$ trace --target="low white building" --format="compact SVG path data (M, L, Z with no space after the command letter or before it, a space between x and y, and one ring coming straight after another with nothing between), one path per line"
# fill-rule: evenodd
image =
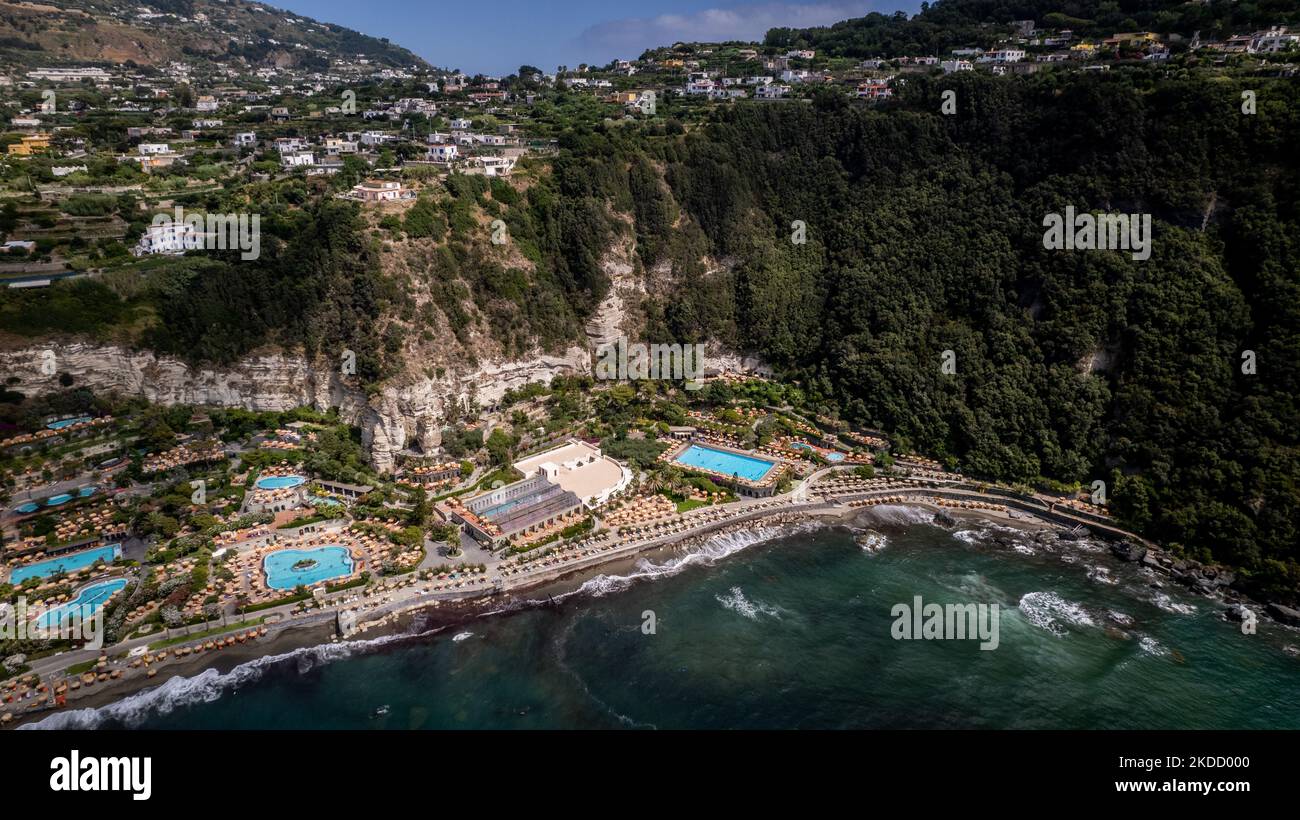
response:
M182 254L186 251L201 247L203 236L193 224L182 221L156 225L151 225L146 228L136 246L132 249L132 253L138 256L153 254Z
M449 143L431 144L427 150L427 155L430 160L441 163L449 163L460 157L458 145Z

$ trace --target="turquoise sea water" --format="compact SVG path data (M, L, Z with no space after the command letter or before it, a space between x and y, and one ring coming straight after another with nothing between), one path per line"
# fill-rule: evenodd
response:
M102 560L109 564L121 555L119 544L111 544L94 549L61 555L39 562L27 565L14 569L8 583L16 585L32 577L42 578L61 572L70 573L90 567L97 561Z
M342 546L325 546L309 550L286 549L271 553L263 561L269 587L280 590L292 589L300 585L305 586L352 573L353 561L348 549ZM311 562L310 566L295 569L294 565L300 562Z
M578 591L554 591L556 606L532 606L415 636L316 647L167 683L99 711L76 710L47 719L45 727L259 728L1300 728L1300 659L1286 649L1300 644L1300 632L1261 621L1258 635L1248 636L1220 617L1221 604L1182 592L1111 558L1102 544L1036 540L994 527L938 528L914 510L878 507L859 521L885 537L882 550L859 547L860 530L816 527L758 528L710 539L705 545L655 556L630 570L587 580ZM982 652L975 641L894 640L891 608L921 595L926 602L999 604L999 648ZM654 634L644 631L652 612Z
M758 482L775 466L771 461L703 446L692 444L674 459L679 464L709 470L729 476L736 475L751 482Z

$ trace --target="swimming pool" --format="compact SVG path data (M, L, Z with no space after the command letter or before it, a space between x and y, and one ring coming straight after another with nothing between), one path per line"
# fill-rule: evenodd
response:
M774 462L763 459L695 444L693 444L674 458L675 462L684 466L702 469L729 476L735 475L750 482L758 482L775 466Z
M73 600L61 605L38 616L37 621L42 628L52 628L79 614L83 621L94 615L112 595L124 588L128 580L119 578L96 583L81 589Z
M264 566L268 587L279 590L293 589L298 586L309 586L330 579L351 574L354 564L348 548L341 546L324 546L309 550L287 549L271 553L264 558Z
M31 513L36 511L39 509L40 505L35 502L29 501L15 508L17 512L25 514Z
M845 458L844 454L833 450L820 450L809 445L803 442L795 442L790 446L800 449L807 449L820 455L831 462L837 462L841 461Z
M72 495L66 493L62 493L48 498L44 502L46 506L55 506L63 504L72 499Z
M303 476L293 475L288 476L271 476L260 478L255 482L256 489L271 490L295 487L303 484L306 480Z
M13 570L9 580L10 584L17 585L30 578L42 578L62 572L68 573L88 568L100 560L111 562L122 555L120 545L110 544L95 549L58 556L36 563L19 567Z
M50 423L46 425L48 429L54 430L58 430L80 423L92 421L92 418L88 416L83 416L75 418L62 420Z

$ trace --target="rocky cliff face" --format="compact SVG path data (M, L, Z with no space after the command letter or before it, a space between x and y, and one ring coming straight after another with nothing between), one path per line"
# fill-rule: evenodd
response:
M115 346L75 342L63 344L43 344L0 353L0 375L19 379L13 388L30 395L60 390L59 374L70 374L75 386L139 397L161 404L186 404L240 407L254 411L280 411L307 405L322 410L338 406L342 418L359 427L375 468L382 472L392 470L397 453L415 444L426 450L438 445L448 406L455 402L477 401L480 406L491 406L508 390L535 381L547 382L556 375L589 371L590 355L577 345L556 356L540 355L525 361L496 362L458 372L448 371L442 378L407 377L386 385L370 397L360 390L353 378L341 374L336 367L280 352L249 356L228 369L194 368L177 359Z

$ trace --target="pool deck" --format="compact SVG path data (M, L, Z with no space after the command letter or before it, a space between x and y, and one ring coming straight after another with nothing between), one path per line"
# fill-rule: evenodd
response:
M684 470L720 480L728 484L734 481L743 489L754 495L771 495L782 476L787 472L789 464L781 459L744 450L733 445L706 437L697 436L673 446L660 455L658 460L678 467ZM762 478L755 482L745 478L722 473L705 468L681 463L676 459L693 446L700 447L750 459L771 463L773 467L766 472Z

